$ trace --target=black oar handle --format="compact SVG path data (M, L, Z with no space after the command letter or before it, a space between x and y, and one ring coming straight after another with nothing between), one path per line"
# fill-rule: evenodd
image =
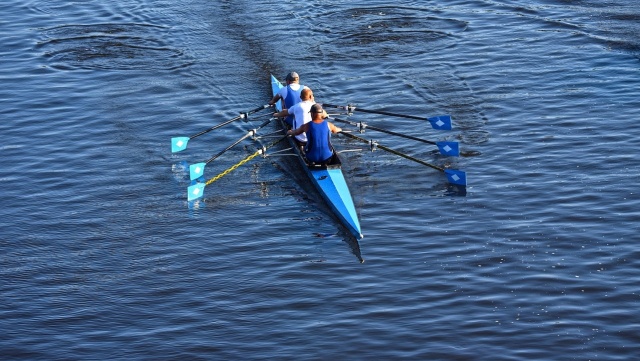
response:
M400 114L377 110L369 110L356 107L351 105L343 106L328 104L323 102L323 106L330 107L347 110L350 113L356 110L366 113L378 114L383 115L393 116L421 120L425 120L425 117L421 117L409 115Z

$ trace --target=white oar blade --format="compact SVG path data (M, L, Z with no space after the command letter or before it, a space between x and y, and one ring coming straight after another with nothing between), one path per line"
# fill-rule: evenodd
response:
M206 163L202 162L203 163L198 163L190 165L190 180L198 179L199 178L203 176L204 170Z
M173 153L181 151L185 149L190 138L188 137L174 137L171 139L172 151Z
M193 185L188 187L188 201L192 201L200 198L203 196L205 185L204 183L197 183Z
M467 185L467 181L466 174L464 171L445 169L444 172L449 182L456 185L466 186Z
M451 130L452 128L451 116L449 115L439 115L441 116L428 117L427 119L431 124L434 129L441 130Z
M459 143L457 142L445 141L439 141L441 142L436 142L437 147L438 147L440 152L442 155L451 156L459 156Z

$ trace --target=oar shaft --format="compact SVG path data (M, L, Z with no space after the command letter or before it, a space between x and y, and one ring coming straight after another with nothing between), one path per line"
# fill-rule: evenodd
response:
M432 168L440 171L444 171L444 169L440 167L425 162L421 160L408 155L395 150L382 145L376 145L380 148L389 152L421 164Z
M239 115L229 120L196 134L188 138L192 139L199 136L219 128L231 123L237 120L246 118L249 115L253 114L261 110L271 107L271 105L268 104L261 106L244 113L242 113Z
M393 149L380 144L376 144L377 147L391 153L413 161L440 171L444 172L443 168L430 164L421 160L408 155ZM344 135L352 139L358 140L364 143L371 144L370 141L352 134L350 133L340 132Z
M362 112L368 113L379 114L398 117L421 120L425 120L430 122L431 126L435 129L440 130L452 130L451 115L442 115L430 117L425 118L417 116L400 114L377 110L369 110L355 107L351 105L343 106L328 104L325 103L324 106L330 107L334 107L340 109L345 109L350 114L356 109Z
M270 119L262 123L258 128L248 131L245 135L229 146L205 162L206 165L216 159L229 150L244 140L256 134L257 131L270 123L273 119L274 118L270 118Z
M259 155L264 154L266 150L274 146L280 142L287 138L287 136L283 136L264 147L258 150L231 167L214 177L206 181L204 185L209 185L214 182L218 180L224 176L230 173L242 165L246 163L254 158Z
M405 138L429 144L436 145L436 143L431 141L399 133L380 128L374 126L366 125L365 128L369 128L370 129L388 134ZM339 122L350 124L356 126L361 126L359 125L363 123L357 123L337 118L331 118Z
M216 159L235 146L244 140L252 135L252 131L249 131L248 133L226 148L215 155L204 163L207 164L211 162Z
M377 114L391 116L402 117L411 119L424 120L424 117L409 115L400 114L377 110L369 110L353 106L342 106L323 103L323 106L331 107L340 109L344 109L350 112L355 110L366 113Z
M411 119L424 120L424 117L420 117L411 115L406 115L393 113L384 111L374 110L370 110L359 108L357 108L358 111L366 113L383 115L401 117Z
M196 134L189 137L189 139L192 139L209 132L222 127L235 121L239 119L241 119L242 116L241 115L236 117L219 124L201 132Z

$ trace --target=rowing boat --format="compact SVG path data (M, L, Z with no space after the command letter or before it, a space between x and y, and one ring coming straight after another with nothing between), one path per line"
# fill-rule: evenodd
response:
M311 182L340 222L357 241L363 237L352 197L342 172L342 162L337 154L328 165L308 164L294 138L284 135L246 157L237 163L204 182L200 181L203 175L205 165L214 160L245 139L256 134L257 130L266 126L274 118L264 122L257 128L250 131L237 141L205 162L192 164L189 168L190 178L194 183L187 190L187 198L189 202L202 198L205 186L209 185L260 155L265 155L267 150L287 139L291 148ZM372 151L378 148L412 161L432 168L444 173L451 184L463 187L467 184L465 172L453 169L449 169L431 164L404 153L385 146L375 141L362 138L348 132L341 131L344 136L370 145ZM347 110L350 113L357 109L362 112L429 121L434 129L443 130L451 130L451 115L444 115L425 118L376 110L367 110L355 107L351 105L345 106L325 104L323 105ZM172 137L172 152L178 152L186 149L188 141L239 119L246 119L249 115L273 106L266 104L189 137ZM438 146L442 155L451 156L459 156L458 142L436 142L410 136L376 127L368 127L370 129ZM271 74L272 92L274 96L284 86ZM335 120L358 126L362 132L367 127L363 122L355 123L350 121L333 118ZM277 120L283 129L289 129L283 118ZM278 111L282 111L282 106L278 103L276 107Z
M302 168L327 204L340 221L357 240L363 237L353 201L352 197L342 171L339 156L333 157L334 161L330 164L324 165L309 164L295 142L294 137L288 137L289 144L295 153L301 164ZM272 91L274 96L283 86L281 82L271 74ZM283 119L279 119L280 124L285 129L289 129ZM279 101L276 107L279 111L283 110Z

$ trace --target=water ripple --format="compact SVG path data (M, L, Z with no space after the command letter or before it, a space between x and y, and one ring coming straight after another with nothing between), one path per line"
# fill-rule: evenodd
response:
M37 49L44 52L49 64L53 68L63 70L92 69L113 70L142 69L171 70L189 66L189 61L182 50L174 48L157 36L158 31L166 31L167 27L144 24L94 24L90 25L67 25L44 29L41 34L46 38L38 43ZM149 36L143 37L146 32Z

